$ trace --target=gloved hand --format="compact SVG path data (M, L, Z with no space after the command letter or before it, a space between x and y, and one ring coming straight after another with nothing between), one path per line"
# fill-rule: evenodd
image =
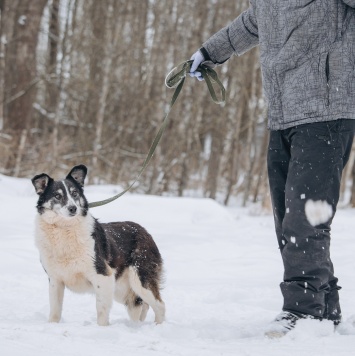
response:
M204 62L206 60L200 51L199 49L198 51L194 53L190 59L193 60L193 63L192 63L189 75L192 77L196 77L199 81L205 80L204 79L201 72L197 71L196 70L200 64Z

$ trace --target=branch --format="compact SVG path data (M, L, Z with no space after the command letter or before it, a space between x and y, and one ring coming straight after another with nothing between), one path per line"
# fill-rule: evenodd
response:
M14 101L23 96L31 89L35 86L41 81L44 80L41 78L36 78L32 80L27 87L27 88L21 90L17 93L15 94L5 101L2 101L0 104L6 103L5 104L5 105L9 104Z
M58 124L76 127L87 128L92 129L94 125L90 124L84 124L79 122L72 119L62 119L58 121ZM33 103L33 108L39 112L42 116L53 122L55 121L56 117L55 113L51 113L49 112L38 103Z

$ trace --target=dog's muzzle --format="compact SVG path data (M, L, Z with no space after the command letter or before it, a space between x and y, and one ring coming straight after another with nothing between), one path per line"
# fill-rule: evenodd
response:
M77 207L75 206L70 206L68 207L69 215L71 216L75 216L77 211Z

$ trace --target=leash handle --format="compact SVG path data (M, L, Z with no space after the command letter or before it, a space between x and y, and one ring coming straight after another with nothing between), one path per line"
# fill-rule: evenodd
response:
M180 93L185 81L186 77L190 70L193 60L189 60L180 64L169 72L165 79L165 83L168 88L175 88L169 107L157 134L155 137L141 168L133 181L126 189L110 198L100 201L89 203L89 208L92 208L105 205L117 199L129 191L138 180L149 163L155 151L168 124L170 112ZM224 104L226 95L224 86L219 79L217 73L212 69L205 65L201 64L198 68L202 75L207 85L213 101L217 104ZM220 97L219 99L214 88L214 85L217 85L220 91Z
M200 64L196 71L200 71L208 87L212 100L217 104L225 104L226 98L226 93L225 89L216 72L211 68L204 64ZM189 60L180 64L171 70L166 77L165 81L165 85L169 88L173 88L177 87L181 80L184 80L186 76L190 71L193 60ZM218 98L214 85L216 85L220 92L220 98Z

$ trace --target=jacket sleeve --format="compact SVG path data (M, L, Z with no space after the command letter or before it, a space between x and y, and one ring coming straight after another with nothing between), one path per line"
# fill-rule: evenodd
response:
M207 59L216 64L221 64L230 58L234 53L240 55L259 44L258 29L256 17L254 11L253 1L251 1L250 7L239 16L230 24L219 31L211 37L203 44L203 48L205 51L202 51L206 57L206 51L209 56Z
M342 0L343 2L351 7L355 8L355 0Z

